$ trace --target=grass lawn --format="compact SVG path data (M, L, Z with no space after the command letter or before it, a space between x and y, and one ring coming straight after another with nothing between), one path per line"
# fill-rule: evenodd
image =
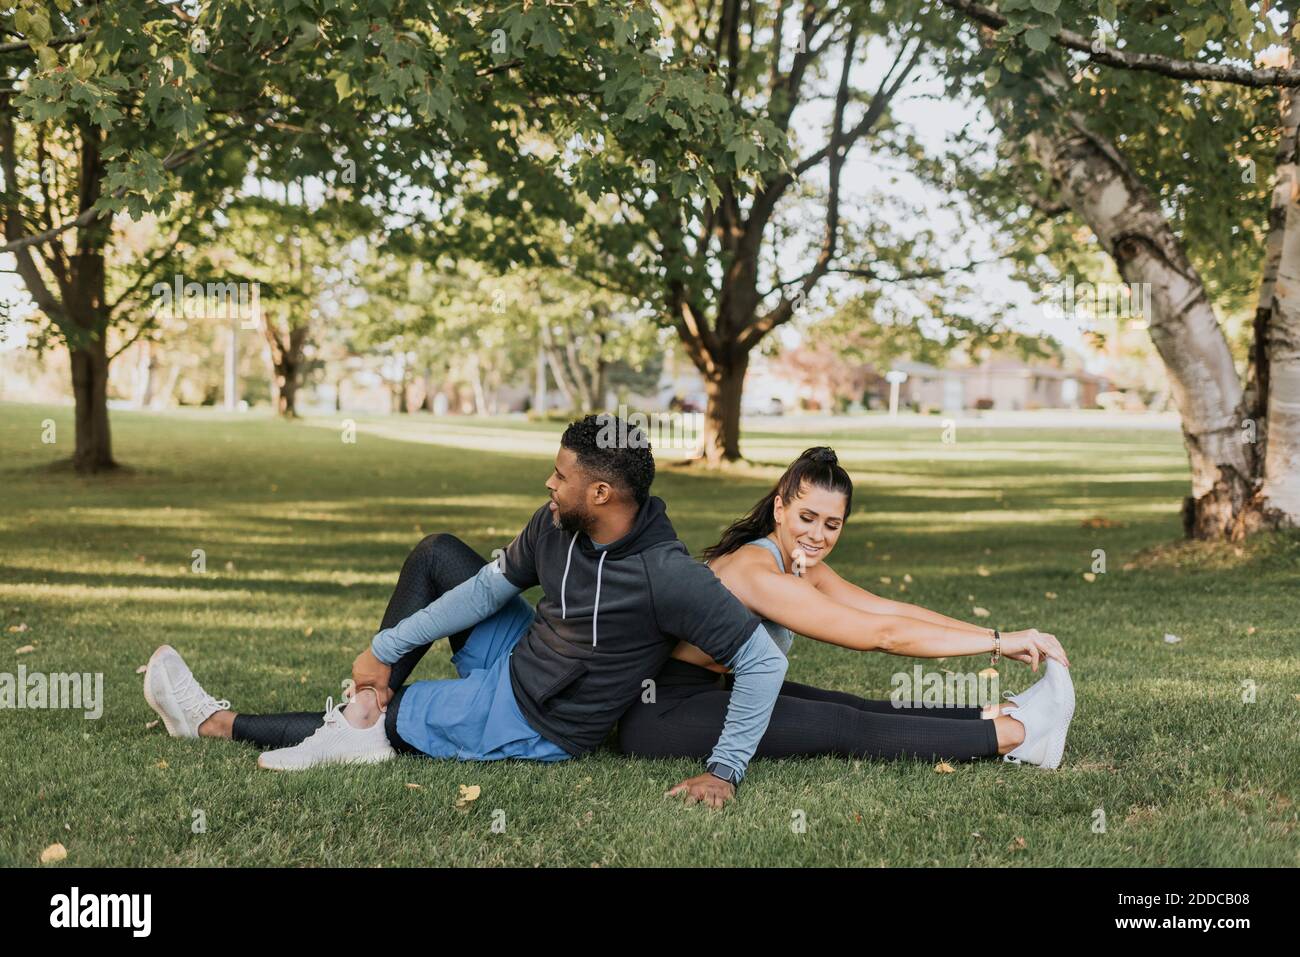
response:
M381 765L278 775L256 769L253 749L233 742L171 740L152 720L136 671L160 642L178 647L207 689L249 712L322 708L375 630L405 554L425 533L453 530L484 554L507 543L541 502L558 426L360 418L356 444L343 443L336 421L292 423L209 412L112 413L116 456L133 471L92 481L45 467L70 452L72 414L70 408L0 403L0 672L103 672L105 705L99 721L67 710L0 710L0 865L36 865L44 847L61 841L72 865L1149 865L1300 865L1300 540L1275 535L1244 547L1176 545L1187 464L1176 432L968 428L944 445L938 427L888 427L876 422L818 437L750 433L745 452L766 464L717 476L666 466L655 483L682 538L697 554L725 523L749 507L804 445L834 443L857 481L856 508L830 564L865 587L970 620L977 604L1003 629L1035 627L1057 634L1072 657L1077 713L1059 772L986 760L938 774L931 763L815 759L754 763L738 801L722 812L680 805L662 792L697 769L693 762L629 760L610 751L558 765L474 764L404 758ZM893 675L916 662L795 640L789 679L885 698ZM415 677L453 677L444 642L438 644ZM1002 663L1003 689L1018 690L1031 680L1024 665ZM481 786L481 796L464 811L453 807L460 784ZM931 664L966 671L988 664L977 657ZM1105 550L1106 572L1086 581L1095 548ZM58 443L41 444L42 420L56 422ZM206 574L191 571L194 549L206 551Z

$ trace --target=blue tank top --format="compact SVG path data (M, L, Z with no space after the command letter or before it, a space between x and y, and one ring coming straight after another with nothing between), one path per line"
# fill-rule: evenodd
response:
M793 639L793 635L788 628L768 619L763 619L762 623L768 632L774 643L784 655L788 655ZM761 537L745 544L765 547L773 554L782 573L785 573L784 561L779 547L767 537Z

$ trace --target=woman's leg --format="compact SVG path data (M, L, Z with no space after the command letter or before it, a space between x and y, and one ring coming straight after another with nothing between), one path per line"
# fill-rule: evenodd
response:
M896 707L892 700L867 699L846 692L824 689L785 680L780 693L788 696L841 704L867 711L890 714L909 715L917 717L936 717L952 719L977 719L983 717L993 717L993 713L985 714L985 708L960 706L940 708L912 706ZM730 689L735 677L728 673L727 685ZM1016 706L1008 703L1001 706L1009 710Z
M431 603L442 594L476 574L486 561L453 534L428 535L407 556L380 626L381 630L391 627ZM200 735L243 741L262 748L292 747L311 736L324 722L324 712L296 712L254 715L222 711L213 715L199 727ZM429 646L412 650L393 664L390 686L399 690ZM449 637L453 652L460 650L469 637L470 629ZM395 738L395 723L390 727L390 739ZM389 704L395 722L395 709Z
M1007 753L1023 741L1023 725L1011 717L982 721L881 713L832 702L783 695L779 696L755 756L772 758L824 755L894 759L902 757L967 760ZM708 757L723 727L730 695L727 690L702 690L680 700L664 700L659 704L636 704L623 716L619 726L619 747L626 753L650 757Z

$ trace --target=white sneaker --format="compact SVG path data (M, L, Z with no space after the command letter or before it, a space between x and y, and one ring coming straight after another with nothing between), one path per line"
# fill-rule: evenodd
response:
M1017 694L1013 694L1010 692L1003 692L1003 698L1012 702L1017 708L1026 706L1029 702L1042 688L1046 686L1046 680L1045 675L1025 690Z
M1075 705L1075 695L1068 669L1051 658L1047 660L1045 677L1032 687L1044 686L1045 693L1035 694L1026 705L1006 714L1022 722L1025 729L1025 740L1016 748L1004 756L1004 761L1015 763L1029 763L1052 769L1059 768Z
M159 716L172 737L198 738L198 727L211 715L221 710L230 710L230 701L215 699L200 686L178 652L169 645L164 644L155 651L148 664L144 678L144 695L149 705Z
M395 757L396 753L387 739L382 715L370 728L356 728L349 724L342 712L346 702L335 707L331 696L327 700L324 724L308 738L296 746L263 752L258 758L258 766L264 769L281 771L300 770L323 764L346 763L376 763Z

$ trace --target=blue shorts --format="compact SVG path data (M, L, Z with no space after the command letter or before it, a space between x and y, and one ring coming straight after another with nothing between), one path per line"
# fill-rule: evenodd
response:
M534 608L521 596L516 596L495 614L475 626L464 646L451 658L461 678L417 681L406 688L397 715L397 733L404 741L431 757L478 761L516 758L557 762L571 755L541 735L526 722L517 704L511 684L509 665L511 650L534 621Z

